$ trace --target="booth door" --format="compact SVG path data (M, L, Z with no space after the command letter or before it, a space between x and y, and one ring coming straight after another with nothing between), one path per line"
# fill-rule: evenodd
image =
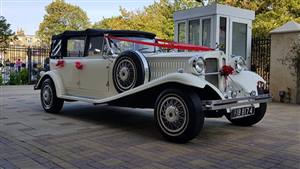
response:
M246 21L238 19L231 19L231 36L232 34L231 43L231 48L232 46L231 53L232 55L241 56L245 58L245 60L251 60L247 57L250 57L251 39L251 32L249 27L250 23Z

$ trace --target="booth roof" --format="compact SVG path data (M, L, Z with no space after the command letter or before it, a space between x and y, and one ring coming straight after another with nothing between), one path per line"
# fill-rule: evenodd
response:
M86 36L86 35L90 36L94 36L107 34L115 36L129 36L142 37L151 38L155 38L156 35L152 33L140 31L128 30L113 30L95 29L85 29L87 30L78 31L74 31L68 30L63 32L63 33L56 35L53 36L52 39L59 39L71 37L82 36Z

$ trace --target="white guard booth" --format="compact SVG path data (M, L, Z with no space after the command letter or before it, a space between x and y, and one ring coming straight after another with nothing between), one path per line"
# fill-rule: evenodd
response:
M228 55L236 55L245 57L247 63L250 67L252 26L252 21L255 17L255 12L250 10L243 9L215 3L209 6L199 7L186 10L178 11L174 12L175 32L175 41L180 42L192 44L205 46L213 48L217 47Z

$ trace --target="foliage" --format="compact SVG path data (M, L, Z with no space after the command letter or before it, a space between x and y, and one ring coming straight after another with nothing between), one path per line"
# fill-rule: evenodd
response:
M9 43L12 39L14 34L12 30L10 28L10 24L6 22L8 21L2 16L0 16L0 50L3 51L9 44Z
M93 27L95 28L114 29L119 29L136 30L147 31L151 32L156 33L158 37L166 39L172 39L174 33L173 30L174 25L173 20L173 15L174 9L171 3L167 0L161 0L158 2L153 2L155 3L143 9L145 10L141 10L130 12L120 6L120 11L121 15L109 18L105 18L100 21L95 23Z
M202 3L197 2L194 0L162 0L158 1L155 1L153 5L146 7L142 10L135 11L131 12L121 7L120 10L121 15L108 18L104 18L100 21L94 24L94 28L119 29L127 29L140 30L154 32L158 37L166 39L172 40L174 35L174 28L173 15L174 11L182 10L200 6L202 6ZM293 20L300 22L300 0L218 0L218 3L224 4L247 9L254 10L256 14L256 18L253 23L253 34L260 37L267 36L269 32L277 27L282 25L287 22ZM213 0L208 0L209 4L213 3Z
M28 81L29 73L27 69L23 69L19 72L14 71L10 72L9 80L8 84L9 82L9 85L23 85L28 84Z
M3 79L1 74L0 77L0 87L3 83Z
M21 82L21 84L28 84L29 74L28 70L26 69L22 69L19 73L20 78Z
M9 80L9 85L20 85L21 83L21 81L20 76L17 72L13 71L10 73Z
M46 9L46 14L44 15L44 19L42 23L40 23L38 32L37 33L38 37L42 40L43 43L48 44L50 43L50 39L52 35L61 33L66 30L80 30L88 28L90 24L87 15L80 7L67 3L63 0L54 0L54 1L47 6L46 5L45 11Z
M155 1L154 4L144 8L143 10L132 11L128 11L120 6L120 16L116 16L109 18L104 18L100 21L95 23L93 26L94 28L111 29L117 29L138 30L152 32L156 34L160 38L164 39L173 40L174 34L174 27L173 14L176 10L180 10L198 6L201 6L201 3L191 0L177 0L173 1L165 0L161 0L159 1Z
M188 9L191 8L198 7L203 5L203 0L202 3L200 2L195 1L197 0L175 0L173 3L174 9L175 11Z

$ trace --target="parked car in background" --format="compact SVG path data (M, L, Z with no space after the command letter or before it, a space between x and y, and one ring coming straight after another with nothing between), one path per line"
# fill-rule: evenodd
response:
M266 82L257 74L247 70L243 57L228 57L221 51L216 51L203 47L191 46L163 41L159 44L154 34L148 32L113 30L97 30L89 29L84 31L67 31L61 34L53 36L52 41L50 59L50 71L42 72L39 82L35 85L35 89L41 89L41 104L46 112L59 113L63 107L64 101L82 101L97 104L103 104L139 108L153 108L156 125L161 134L168 140L176 142L186 142L196 137L203 127L205 117L221 117L225 115L233 124L243 126L250 126L259 122L265 114L267 103L271 98L269 94L263 92L263 87ZM205 51L189 52L163 52L158 47L162 44L169 44L179 49L202 49Z

